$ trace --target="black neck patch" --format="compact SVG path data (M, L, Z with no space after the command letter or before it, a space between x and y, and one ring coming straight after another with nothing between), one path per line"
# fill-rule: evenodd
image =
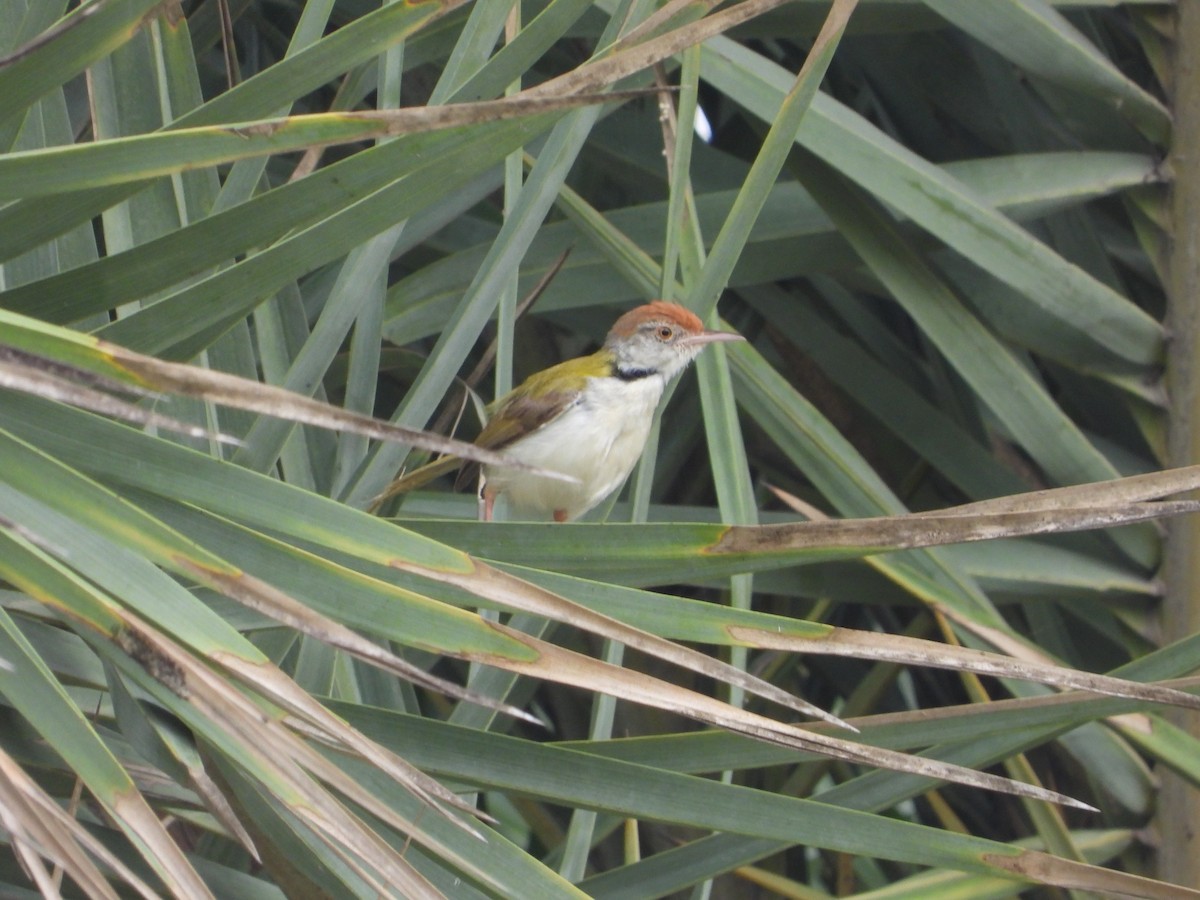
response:
M630 382L653 376L658 374L658 370L654 369L645 369L641 368L627 369L616 368L614 372L615 377L623 381Z

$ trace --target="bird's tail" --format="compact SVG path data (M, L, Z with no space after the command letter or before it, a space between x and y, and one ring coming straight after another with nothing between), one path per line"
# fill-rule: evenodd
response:
M371 503L368 511L375 513L389 498L421 488L441 475L452 472L462 465L462 460L453 456L444 456L408 472L403 473L389 484Z

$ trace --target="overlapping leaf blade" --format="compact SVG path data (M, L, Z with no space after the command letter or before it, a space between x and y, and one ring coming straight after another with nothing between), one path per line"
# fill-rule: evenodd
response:
M979 890L1030 880L1156 897L1193 894L1122 874L1125 831L1105 844L1106 870L1065 858L1091 852L1079 819L1031 815L1054 859L995 834L977 807L1016 822L1025 812L902 773L830 768L753 696L743 714L717 702L700 673L783 700L794 694L861 723L866 741L978 768L1047 744L1037 764L1123 827L1152 808L1151 758L1194 781L1195 740L1162 722L1144 700L1195 702L1149 685L1196 669L1195 639L1154 650L1155 532L1058 534L1192 509L1166 498L1190 485L1187 472L980 507L957 506L1036 488L1162 468L1161 258L1151 253L1169 117L1139 61L1164 66L1141 16L1083 2L861 3L794 138L839 176L777 169L792 135L765 136L827 12L826 4L582 2L525 3L504 36L505 5L446 2L166 3L101 0L79 6L18 0L0 9L0 46L19 55L0 64L0 260L0 342L38 358L4 383L22 389L60 379L38 399L4 392L2 528L6 542L0 694L0 747L70 811L70 777L109 810L115 784L144 798L136 826L86 820L126 864L151 864L158 891L255 897L287 893L608 896L678 890L776 853L789 888L823 889L828 852L864 857L852 870L864 890L903 880L920 863L971 873ZM471 516L473 501L432 491L404 499L394 523L349 508L366 506L406 451L315 426L363 421L348 413L274 422L265 392L239 412L194 380L44 325L64 323L140 350L298 389L304 396L423 427L500 309L500 386L594 343L619 310L660 290L706 310L724 286L719 310L750 342L680 385L630 502L650 523L569 526L429 521ZM515 80L539 94L609 91L619 77L648 83L682 77L674 145L652 99L386 139L346 111L390 109L500 97ZM679 719L616 703L613 730L643 737L540 747L547 735L492 708L507 703L533 713L559 738L608 733L580 723L580 697L599 688L787 742L788 748L715 731L679 734ZM635 657L621 670L581 655L591 634L633 643L674 663L661 690ZM924 660L996 676L1016 699L934 711L961 698L952 679L913 665ZM643 817L642 838L689 842L642 860L604 837L620 817ZM166 441L57 403L120 392L125 412ZM538 331L510 321L515 303L570 245L568 262L533 308ZM57 819L56 845L88 891L104 893L69 830ZM501 820L465 826L452 793L408 765L415 762ZM39 706L6 679L18 657L56 699ZM217 11L228 5L239 84L227 82ZM758 682L671 640L711 646L767 680ZM782 498L807 514L898 520L809 522L769 509ZM194 852L182 860L152 817L169 815ZM1144 698L1055 695L1023 678ZM978 838L927 829L952 806ZM874 814L932 790L902 811L920 825ZM487 694L444 699L445 677ZM594 824L558 833L562 806ZM714 137L685 139L698 106ZM475 614L478 607L517 611L500 626ZM951 547L944 542L1021 533L1027 537ZM30 738L38 730L64 745L56 756ZM692 777L728 771L738 787ZM799 839L824 850L782 855Z

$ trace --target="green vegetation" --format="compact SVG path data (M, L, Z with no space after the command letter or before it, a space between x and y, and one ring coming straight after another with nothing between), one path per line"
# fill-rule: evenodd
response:
M5 0L0 18L0 894L216 897L806 897L1192 896L1184 826L1197 827L1200 747L1176 706L1196 706L1200 649L1188 558L1200 472L1190 467L1191 308L1180 298L1193 172L1165 93L1195 91L1171 67L1185 27L1158 4L1078 0L750 0L729 4L633 0ZM677 384L628 487L579 523L476 522L476 500L439 481L371 508L394 477L447 447L427 431L471 439L483 404L535 370L593 348L617 314L654 296L675 299L748 342L709 348ZM1167 566L1160 518L1177 530Z

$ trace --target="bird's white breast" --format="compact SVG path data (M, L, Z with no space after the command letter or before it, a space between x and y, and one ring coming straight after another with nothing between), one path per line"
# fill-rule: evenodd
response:
M529 464L555 470L579 479L579 485L488 466L485 473L489 485L520 509L544 515L563 509L571 520L586 512L623 483L643 451L655 410L662 395L665 381L660 374L628 381L612 377L590 378L578 400L553 421L505 448L503 452Z

